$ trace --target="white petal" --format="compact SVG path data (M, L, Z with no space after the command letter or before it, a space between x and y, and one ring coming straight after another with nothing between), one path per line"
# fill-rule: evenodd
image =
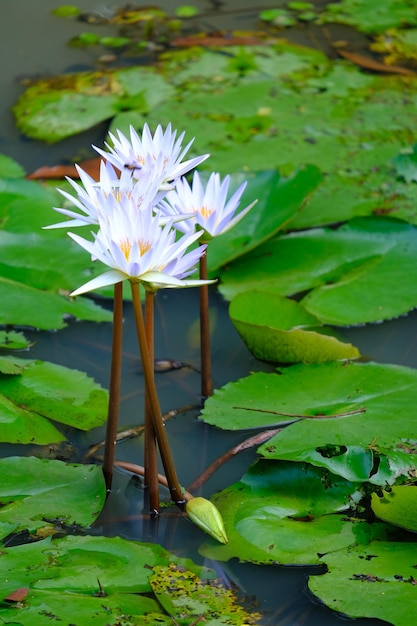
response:
M117 270L110 270L102 274L89 281L77 289L73 291L70 295L75 296L83 294L89 291L114 284L123 281L127 277Z

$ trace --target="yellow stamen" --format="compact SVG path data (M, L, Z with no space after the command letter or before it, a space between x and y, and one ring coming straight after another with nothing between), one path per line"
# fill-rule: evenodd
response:
M137 241L140 253L141 257L142 256L148 251L152 248L152 246L151 242L141 239Z
M200 214L206 219L207 219L213 214L214 210L214 209L204 206L199 209Z
M129 259L130 252L132 247L132 244L127 238L119 243L119 247L122 252L127 260Z

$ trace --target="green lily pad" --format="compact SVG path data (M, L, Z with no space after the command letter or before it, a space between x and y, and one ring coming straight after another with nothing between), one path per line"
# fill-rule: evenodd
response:
M393 486L389 492L384 493L382 498L376 494L372 494L372 508L376 516L382 520L417 533L417 490L414 486L404 485L402 486Z
M0 391L6 402L11 402L10 410L14 404L16 411L16 419L9 415L2 429L2 440L15 442L21 435L20 431L21 407L28 412L36 414L45 421L45 418L83 430L88 430L104 423L107 417L108 396L106 391L83 372L47 362L16 360L15 358L10 361L24 367L19 376L2 376L0 382ZM25 438L25 442L44 443L51 443L54 439L45 442L44 435L39 434L39 438L32 433L31 439Z
M412 26L417 24L417 10L413 3L408 3L401 0L385 0L384 4L376 0L343 0L337 3L330 3L324 13L321 17L321 21L334 22L355 26L358 30L368 33L374 33L383 32L389 29L404 25Z
M90 262L83 251L71 243L64 229L41 231L43 226L56 220L52 206L62 206L62 198L59 194L32 181L17 179L0 179L0 266L0 324L27 326L42 329L56 329L65 327L70 317L95 321L111 321L112 315L90 300L83 298L74 300L65 295L65 291L71 291L84 282L86 278L101 270Z
M25 174L24 169L15 160L10 157L6 155L0 154L0 178L22 178Z
M317 318L307 312L301 304L272 293L257 291L248 291L237 295L232 301L229 308L229 312L232 322L249 349L256 358L277 363L294 363L299 362L314 363L344 359L353 359L360 356L358 349L351 344L338 339L332 331L322 326Z
M159 95L154 85L151 89L146 78L151 74L155 75L152 69L129 68L112 72L89 72L39 81L29 87L18 100L13 109L19 129L31 138L44 140L52 143L81 132L105 120L111 119L120 110L140 107L141 112L147 112L157 99L166 96L169 90L169 86ZM155 81L164 82L163 77L158 77ZM139 98L127 99L140 95L144 97ZM140 77L145 77L142 85Z
M294 422L258 449L265 458L309 462L328 469L353 481L367 481L382 485L392 483L401 476L406 477L417 468L417 454L405 452L406 443L415 439L416 424L409 409L417 400L417 372L409 368L371 363L342 363L335 362L312 365L296 365L282 370L277 374L257 373L217 390L205 403L202 416L207 423L226 429L264 428Z
M324 324L345 325L384 320L406 313L417 306L417 291L410 289L410 284L417 281L417 270L414 260L417 250L417 228L399 221L380 218L357 218L337 229L316 229L273 238L260 246L252 253L235 262L221 274L220 291L229 299L241 292L256 289L287 295L310 290L301 302L308 312L317 317Z
M415 557L416 543L375 541L367 546L358 546L346 551L326 555L323 559L329 570L324 576L313 576L309 578L309 588L323 602L332 609L354 618L364 617L381 619L397 626L413 626L417 615L415 608L417 603L417 587L415 583Z
M33 457L9 457L0 460L0 470L2 479L0 485L0 495L3 505L0 510L0 522L7 524L15 524L15 530L26 530L33 532L44 527L50 527L53 531L54 521L69 526L90 527L98 516L104 504L106 493L104 480L101 468L93 465L71 465L55 460L40 459Z
M398 176L404 178L407 183L412 182L417 182L417 146L415 145L412 149L404 150L398 155L393 159L393 164L396 170Z
M29 348L32 343L26 339L23 333L15 331L0 331L0 349L7 350L23 350Z
M241 481L229 487L214 497L213 501L223 516L229 540L228 545L218 546L208 540L199 550L206 557L224 561L237 556L240 560L268 564L318 564L322 555L361 543L367 543L376 537L385 539L390 527L381 523L375 525L341 516L334 512L346 510L355 498L356 485L308 465L296 463L276 463L263 461L255 465Z
M123 624L171 624L173 619L160 606L170 604L175 606L175 615L182 612L187 604L210 617L210 609L214 606L226 608L228 603L233 607L233 600L229 591L214 586L216 597L209 605L208 597L213 595L206 586L215 572L196 565L189 559L181 558L164 550L161 546L130 541L117 537L112 538L67 536L63 539L53 540L48 539L3 550L0 562L0 573L3 581L2 594L3 599L18 589L26 588L28 593L21 603L15 606L3 603L0 609L0 618L10 623L16 620L23 626L32 626L46 618L73 623L75 613L80 623L96 623L100 626ZM193 585L183 584L183 606L179 607L167 585L176 572L186 581L193 580ZM234 604L237 613L245 619L245 623L254 623L254 618ZM158 591L159 604L151 593L154 585ZM207 624L224 623L209 619Z

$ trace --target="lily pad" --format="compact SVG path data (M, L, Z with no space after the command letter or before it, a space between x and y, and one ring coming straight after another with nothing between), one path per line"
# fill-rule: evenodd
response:
M23 626L30 626L46 618L72 623L75 614L82 623L96 623L100 626L112 624L171 624L173 614L183 623L197 617L188 611L196 611L198 616L207 614L206 622L213 625L226 622L216 620L211 612L226 613L234 610L236 621L226 623L252 624L257 621L258 614L250 614L239 607L231 593L215 584L211 587L210 580L214 578L214 572L168 552L158 545L128 541L118 537L81 537L69 536L59 540L47 540L3 550L0 562L1 578L6 582L2 587L3 598L23 587L27 588L28 594L18 606L2 605L0 609L0 618L9 623L16 620ZM172 586L182 589L181 603L170 585L170 580ZM169 616L161 607L171 608ZM152 593L153 589L157 593L158 603Z
M27 349L31 345L30 341L26 339L23 333L15 331L0 331L0 349L7 350L22 350Z
M25 91L13 108L18 126L22 132L34 139L41 139L52 143L81 132L105 120L111 119L119 110L137 108L146 113L160 96L155 96L158 92L155 87L151 88L146 78L154 71L149 68L142 70L129 68L112 72L90 72L68 75L36 82ZM169 86L162 91L162 97L167 95L169 91ZM163 78L159 77L155 80L163 83ZM142 85L140 77L146 77Z
M364 617L381 619L397 626L412 626L417 616L415 608L417 603L417 587L415 583L415 557L416 543L375 541L367 546L358 546L347 551L326 555L323 559L329 570L324 576L313 576L309 578L309 588L323 602L332 609L354 618Z
M382 520L417 533L417 489L412 485L404 485L402 486L393 486L391 490L385 493L380 498L376 493L372 494L372 508L376 516Z
M64 230L42 231L41 227L55 220L52 207L62 205L62 199L59 194L32 181L17 179L0 179L0 220L2 229L0 231L0 324L34 327L41 329L56 329L65 327L70 317L96 321L111 321L112 315L90 300L83 298L74 300L65 295L85 281L86 276L90 277L99 271L88 259L85 254L70 242Z
M384 4L377 0L343 0L337 3L329 3L324 13L321 17L321 21L342 23L354 26L359 30L366 33L374 33L383 32L391 28L406 25L408 26L417 25L417 10L413 3L408 3L401 0L385 0Z
M82 430L87 430L102 424L107 418L107 392L83 372L48 362L38 361L25 361L25 367L20 376L13 376L3 377L0 383L1 393L17 405L29 407L39 415L43 415L57 422L69 425Z
M417 252L417 228L399 221L380 218L357 218L337 229L315 229L273 238L257 248L254 252L236 261L222 273L220 289L224 296L230 299L238 293L255 289L286 295L291 295L305 291L310 291L301 301L306 310L326 324L345 325L385 320L406 313L417 306L417 290L410 289L410 284L417 284L417 269L414 259Z
M282 370L276 374L257 373L215 391L214 395L206 401L202 414L204 421L222 428L233 429L264 428L294 422L260 447L259 451L265 458L309 462L356 481L368 481L378 484L392 483L401 476L406 477L417 468L417 455L404 453L406 442L415 439L416 424L409 409L417 400L417 374L415 370L403 367L370 363L342 363L334 362L312 365L296 365Z
M32 532L48 526L53 534L54 523L69 526L90 527L98 516L104 504L106 493L102 469L93 465L68 464L55 460L40 459L33 457L9 457L0 460L0 470L2 479L0 485L0 495L3 505L0 510L0 522L8 524L15 524L15 530L27 530Z
M334 513L348 509L355 497L356 485L308 465L297 463L277 463L263 461L255 465L241 481L229 487L214 497L213 501L223 516L229 540L225 546L216 546L214 542L208 540L199 550L206 557L224 560L236 557L243 561L268 564L314 564L319 562L322 555L361 543L367 543L375 537L386 538L389 533L389 526L382 524L371 525L363 521L351 519Z
M229 308L229 312L232 322L249 349L256 358L277 363L294 363L299 362L314 363L344 359L353 359L360 356L358 349L351 344L344 342L336 337L333 331L322 326L317 318L307 312L301 304L272 293L257 291L248 291L237 295L232 301Z
M48 420L52 419L55 422L69 425L82 430L88 430L104 423L107 417L107 392L83 372L47 362L19 359L15 357L2 357L2 367L3 373L0 378L0 403L1 441L13 443L36 443L41 445L65 440L65 436Z

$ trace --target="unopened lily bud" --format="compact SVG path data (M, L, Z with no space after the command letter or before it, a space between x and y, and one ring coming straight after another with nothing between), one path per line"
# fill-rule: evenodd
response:
M201 497L194 497L187 501L186 506L186 512L189 518L198 526L212 537L221 543L226 544L228 540L224 526L223 520L218 510L213 503L206 499Z

